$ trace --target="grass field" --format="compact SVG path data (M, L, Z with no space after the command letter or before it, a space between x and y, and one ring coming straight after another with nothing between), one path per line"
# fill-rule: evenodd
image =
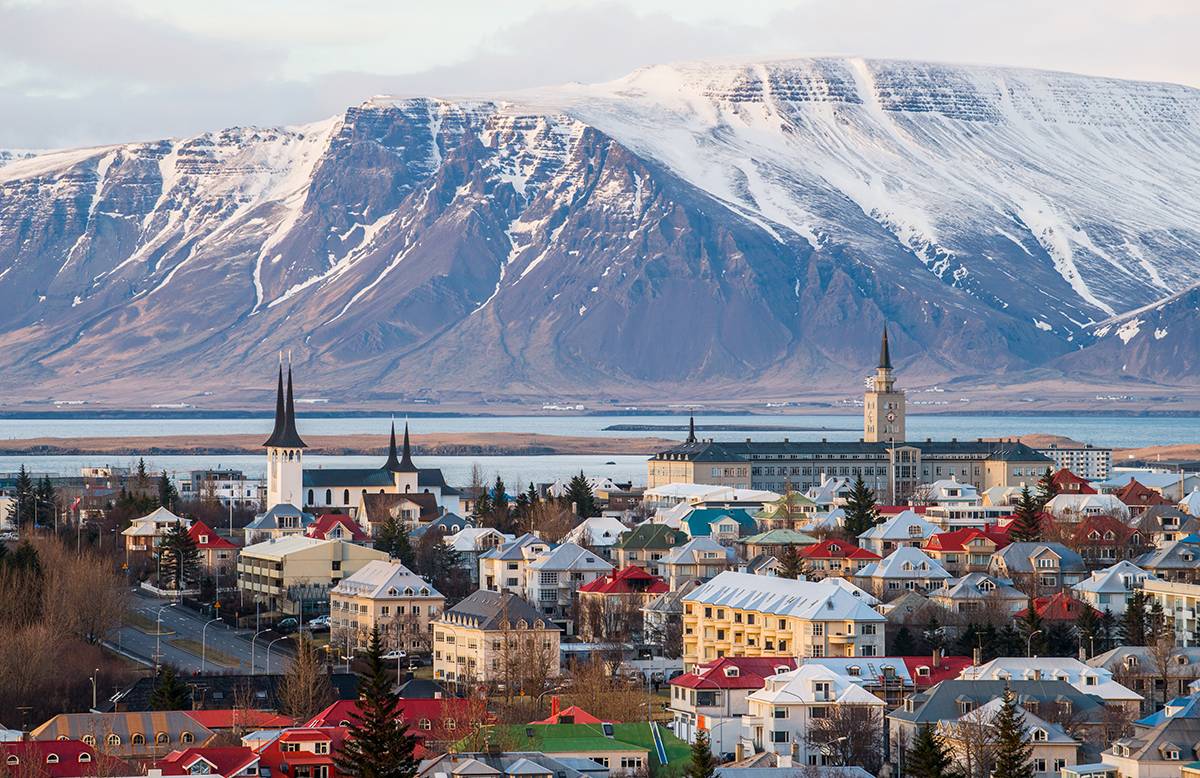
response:
M148 635L153 636L157 634L164 635L171 635L176 633L168 627L163 627L161 632L158 632L158 624L156 620L134 611L130 611L125 614L124 623Z

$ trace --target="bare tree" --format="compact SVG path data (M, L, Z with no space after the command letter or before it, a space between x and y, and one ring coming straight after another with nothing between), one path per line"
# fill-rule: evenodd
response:
M1176 663L1176 654L1173 630L1168 626L1161 635L1147 646L1147 658L1151 661L1153 674L1149 696L1151 704L1155 704L1155 693L1161 684L1162 697L1160 701L1163 705L1174 696L1171 691L1171 680L1179 676L1179 668Z
M299 725L307 721L333 702L335 695L328 674L321 662L316 648L309 639L301 637L295 654L279 687L280 712L288 716Z
M806 736L806 741L810 748L818 750L824 755L826 764L838 766L860 766L873 774L879 774L884 760L882 712L879 706L850 704L827 707L825 718L813 718Z
M598 659L572 664L569 675L572 684L559 694L566 704L575 705L606 721L633 721L644 720L646 716L646 705L650 701L645 685L629 678L611 673L607 663Z
M956 722L938 725L939 730L947 749L957 762L963 778L989 778L995 766L994 754L996 745L990 720L976 710L961 716Z
M534 533L547 542L556 543L561 541L578 523L577 518L568 506L563 505L560 501L552 499L542 499L529 507L526 530Z

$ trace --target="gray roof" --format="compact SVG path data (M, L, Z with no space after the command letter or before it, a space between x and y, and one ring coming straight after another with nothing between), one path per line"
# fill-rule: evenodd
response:
M530 772L553 775L559 778L578 778L608 776L608 768L586 759L552 757L540 752L514 752L496 753L476 752L472 753L447 753L421 762L417 772L418 778L428 778L439 773L451 775L493 775L497 774L511 775ZM540 767L540 770L530 770L531 765Z
M1048 548L1060 557L1060 570L1064 572L1086 572L1086 566L1081 556L1061 543L1053 542L1015 542L998 551L995 557L1003 560L1008 571L1012 573L1032 573L1036 572L1030 558L1042 548Z
M545 616L524 599L510 592L498 592L479 590L470 595L443 613L442 620L452 623L467 625L478 629L489 630L500 629L505 619L511 625L523 620L531 625L541 621L548 628L555 628L547 621Z
M1146 672L1155 673L1155 662L1148 647L1123 645L1092 657L1087 660L1087 664L1096 667L1102 667L1111 671L1122 669L1127 658L1132 656L1137 658L1139 668ZM1187 658L1189 664L1194 665L1200 663L1200 647L1174 647L1172 651L1172 659L1178 661L1179 657Z
M927 690L912 695L914 710L910 712L901 707L887 715L891 719L917 724L956 720L962 715L959 705L962 700L971 701L973 708L978 708L1003 695L1005 688L1010 686L1020 705L1030 700L1049 705L1069 700L1075 718L1081 723L1098 723L1104 720L1104 704L1096 697L1083 693L1065 681L1057 680L946 680Z
M929 592L929 597L940 597L956 600L964 600L968 601L992 597L1025 601L1029 596L1021 592L1011 585L1008 580L981 573L970 573L955 581L948 582L938 589ZM991 582L995 587L990 592L981 587L985 581Z
M678 459L696 462L723 462L756 460L767 458L809 458L819 456L852 455L886 458L891 444L887 442L817 441L774 441L720 442L703 440L695 443L684 443L657 453L653 458L663 460ZM1033 462L1053 466L1053 460L1022 443L1014 442L977 440L973 441L927 441L907 441L899 445L920 449L923 457L967 457L981 460Z
M432 522L415 527L409 532L410 537L418 537L430 530L442 532L444 534L454 534L464 528L473 528L477 526L475 520L463 517L450 511Z
M286 516L291 517L300 517L299 528L303 529L308 527L315 519L313 515L302 511L291 504L283 503L274 506L269 510L257 516L246 526L245 530L266 530L279 528L278 518Z
M801 776L805 778L872 778L872 774L863 768L856 766L798 766L791 768L772 767L754 768L717 767L715 773L720 778L777 778Z
M1149 571L1164 569L1178 569L1189 570L1200 568L1200 544L1175 541L1142 555L1135 560L1135 564Z
M703 579L697 578L686 579L676 590L663 593L655 597L642 610L662 613L666 615L681 615L683 611L683 599L693 591L704 583Z
M526 558L523 552L524 547L536 543L543 543L552 549L555 545L542 540L537 536L531 533L526 533L513 540L481 554L480 558L518 561Z

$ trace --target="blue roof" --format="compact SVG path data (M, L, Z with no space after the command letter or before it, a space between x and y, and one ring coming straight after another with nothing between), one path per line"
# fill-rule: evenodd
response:
M1136 724L1151 727L1158 725L1169 719L1190 718L1200 718L1200 697L1190 696L1175 698L1168 702L1164 708L1137 721ZM1181 708L1168 716L1167 708Z
M740 526L739 535L751 534L757 531L757 521L744 509L697 508L692 510L685 518L688 528L688 532L691 537L705 537L711 534L711 524L722 518L727 517L734 519Z

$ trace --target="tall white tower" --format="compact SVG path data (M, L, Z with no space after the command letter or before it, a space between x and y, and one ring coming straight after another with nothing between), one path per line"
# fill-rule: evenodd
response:
M285 397L282 366L280 364L277 392L275 422L272 434L264 444L267 456L267 511L279 504L288 504L303 509L303 450L307 447L296 431L291 368L289 364Z
M864 441L869 442L888 442L901 443L905 441L905 396L903 392L895 389L886 327L882 337L879 365L864 396Z

